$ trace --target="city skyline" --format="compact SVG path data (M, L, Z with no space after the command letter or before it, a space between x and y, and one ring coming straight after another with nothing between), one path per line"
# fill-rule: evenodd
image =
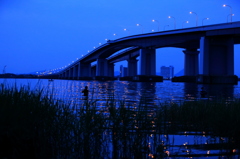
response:
M232 21L240 21L240 2L236 0L214 0L210 2L206 0L192 2L188 0L183 1L177 0L170 2L166 0L160 1L134 1L129 2L104 0L100 2L95 0L85 1L79 1L75 0L67 1L63 0L55 1L39 0L27 2L25 1L10 1L4 0L0 2L0 52L1 56L0 61L0 72L5 68L6 73L26 73L43 70L47 70L61 68L71 63L95 48L105 43L107 39L112 40L126 36L151 32L186 28L205 25L224 23ZM184 57L183 50L178 48L162 48L157 50L157 70L163 65L174 65L176 73L183 69ZM240 46L235 44L235 73L238 73L240 65L237 61L239 58ZM121 65L126 66L126 62L115 63L115 71ZM230 5L224 7L224 4ZM235 14L232 17L230 13Z

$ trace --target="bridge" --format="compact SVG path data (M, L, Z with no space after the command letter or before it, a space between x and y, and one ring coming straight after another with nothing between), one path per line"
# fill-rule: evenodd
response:
M156 49L167 47L183 48L184 58L184 76L188 76L197 77L197 82L210 83L234 83L237 77L234 74L234 44L240 44L240 21L237 22L226 23L211 25L173 30L128 36L114 40L110 40L106 43L100 46L67 67L59 73L59 78L72 79L92 79L92 77L106 77L110 78L114 77L114 63L124 60L127 60L128 64L128 76L137 76L137 64L138 60L135 58L139 57L140 75L149 76L156 76ZM96 64L93 68L90 64L96 61Z

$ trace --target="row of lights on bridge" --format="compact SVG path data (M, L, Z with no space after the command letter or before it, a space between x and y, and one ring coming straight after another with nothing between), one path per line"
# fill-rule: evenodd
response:
M229 7L230 9L230 14L227 15L227 23L230 15L230 22L232 22L232 16L234 16L234 14L232 14L232 7L226 4L224 4L223 7ZM196 17L196 26L198 26L198 16L196 12L191 12L193 11L189 12L189 14L194 14ZM174 21L174 29L176 29L176 21L175 17L171 16L168 16L168 18L172 18ZM156 22L158 25L158 31L160 31L160 22L157 20L153 19L152 22ZM136 24L136 26L142 27L141 33L142 32L143 34L144 30L144 29L142 25L140 24ZM184 28L184 24L187 23L189 23L189 21L186 21L182 22L182 28ZM125 28L123 30L128 32L128 35L130 35L130 30ZM209 20L209 18L203 18L202 21L202 27L203 25L204 20ZM169 27L169 25L165 25L163 30L165 30L166 27ZM65 67L61 67L60 69L63 69L67 67L66 65ZM117 36L116 32L115 34L114 32L113 36ZM94 46L93 48L95 49L98 48ZM110 39L104 39L107 41ZM99 43L99 45L102 45L102 43ZM156 31L152 29L151 31ZM88 49L88 53L90 52ZM71 62L74 63L74 61ZM83 54L82 57L84 56ZM78 57L77 60L79 59ZM70 65L69 63L68 66Z

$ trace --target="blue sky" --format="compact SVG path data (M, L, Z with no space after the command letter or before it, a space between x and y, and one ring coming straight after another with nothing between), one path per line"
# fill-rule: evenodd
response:
M106 42L105 39L114 39L126 36L130 33L132 35L141 33L143 28L144 33L149 32L153 30L157 31L158 27L158 23L152 22L152 18L158 21L160 25L160 31L174 29L174 20L167 16L173 16L176 20L176 29L196 26L196 15L188 13L191 11L197 13L198 17L198 25L208 25L222 23L226 23L230 13L230 7L224 7L221 5L226 4L232 7L233 21L240 21L240 0L133 0L129 1L125 0L0 0L0 72L6 65L6 72L11 73L27 73L36 71L60 68L68 64L92 50L96 47ZM181 49L175 48L163 48L157 50L157 73L162 65L168 66L172 64L175 68L175 72L182 70L184 57ZM235 45L235 73L240 73L240 65L237 60L240 58L240 45ZM119 70L120 63L117 63L114 69ZM124 31L123 28L127 28L129 32ZM143 26L135 26L140 23ZM126 65L126 61L120 64ZM209 20L202 20L209 17ZM184 22L189 20L189 24Z

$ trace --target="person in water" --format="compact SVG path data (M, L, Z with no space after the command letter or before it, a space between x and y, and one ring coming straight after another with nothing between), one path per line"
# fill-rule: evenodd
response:
M201 98L206 98L207 93L204 88L205 87L201 87L201 91L200 92Z
M85 86L85 89L83 90L82 91L85 101L86 100L88 99L88 92L89 94L88 86Z

